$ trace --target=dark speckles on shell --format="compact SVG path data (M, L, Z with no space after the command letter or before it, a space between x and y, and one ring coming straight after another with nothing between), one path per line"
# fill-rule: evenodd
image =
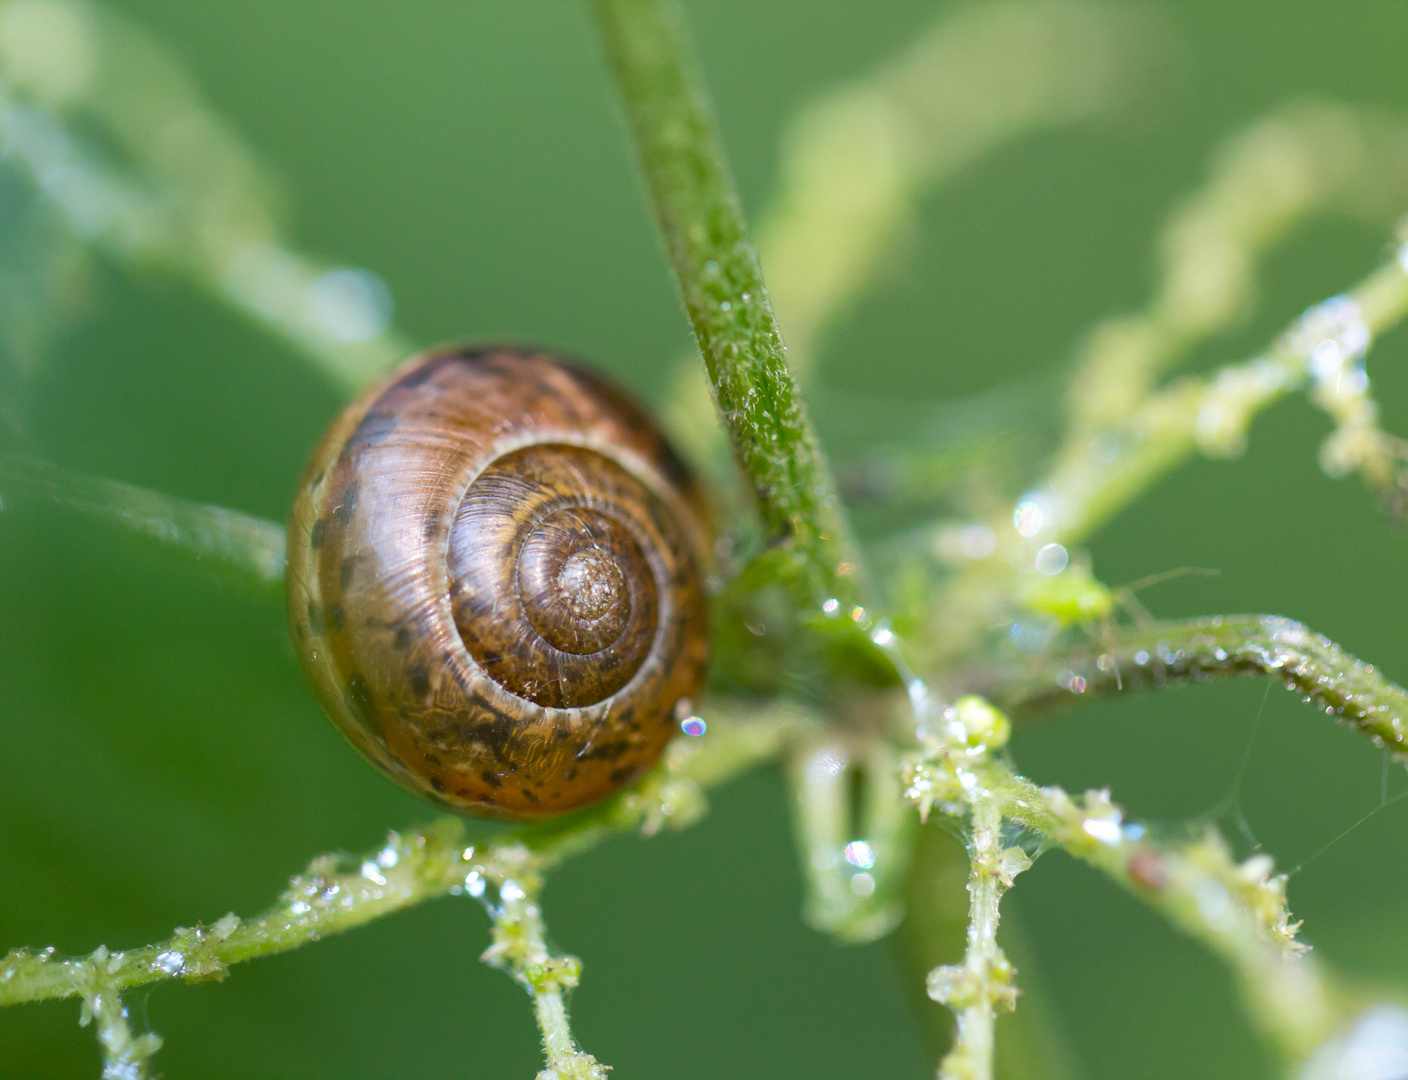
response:
M359 715L368 716L373 713L372 699L366 681L360 673L352 673L348 679L347 696L353 707Z
M344 527L348 525L354 515L360 494L360 482L354 478L341 490L341 497L336 505L332 508L337 524Z
M709 543L703 501L683 465L638 406L600 379L544 353L493 347L438 353L412 361L338 417L315 455L290 523L288 589L298 650L321 702L352 742L399 782L435 801L472 813L523 819L567 812L603 798L643 773L662 751L674 730L673 705L702 687L707 637L699 567Z

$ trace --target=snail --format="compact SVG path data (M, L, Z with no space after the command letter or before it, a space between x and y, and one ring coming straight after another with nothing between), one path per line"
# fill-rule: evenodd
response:
M307 467L289 523L286 582L292 634L301 663L325 711L355 746L406 789L465 813L514 820L549 817L594 803L638 778L660 756L675 729L677 707L699 693L707 660L707 611L701 573L709 540L703 493L647 415L623 393L573 363L541 351L493 346L435 351L412 359L336 417Z

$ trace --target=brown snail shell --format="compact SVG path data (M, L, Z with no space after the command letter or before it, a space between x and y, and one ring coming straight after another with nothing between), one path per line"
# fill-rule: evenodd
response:
M676 728L675 707L702 687L707 656L706 602L700 575L708 542L702 498L690 475L642 410L601 379L546 353L509 347L438 351L414 359L362 396L334 421L309 464L289 522L287 586L293 640L320 703L352 743L405 788L461 811L506 819L543 818L592 804L636 779L659 757Z

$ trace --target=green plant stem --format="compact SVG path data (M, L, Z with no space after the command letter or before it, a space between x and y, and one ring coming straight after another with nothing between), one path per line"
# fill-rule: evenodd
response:
M82 980L83 1011L80 1021L82 1026L94 1023L103 1058L102 1080L146 1080L149 1075L148 1064L162 1044L161 1038L153 1033L135 1035L131 1029L129 1012L112 984L107 969L108 958L104 949L94 954Z
M1291 922L1285 901L1285 877L1273 876L1270 856L1257 855L1238 865L1221 837L1212 829L1195 842L1163 843L1151 837L1148 828L1126 821L1106 792L1089 792L1079 802L1057 788L1039 788L995 762L980 774L984 784L1001 793L1006 816L1037 830L1070 854L1112 878L1216 954L1238 974L1247 1008L1263 1035L1288 1063L1299 1065L1349 1018L1349 1003L1294 936L1299 924Z
M1392 461L1394 441L1377 428L1376 407L1359 364L1375 340L1408 316L1408 245L1402 247L1349 291L1306 310L1258 357L1222 368L1207 378L1185 378L1167 386L1124 413L1129 419L1119 428L1069 439L1043 480L989 518L985 527L994 543L943 585L931 605L922 671L940 671L970 651L994 604L1006 603L1023 579L1011 575L1010 566L1031 570L1036 553L1047 544L1078 545L1168 473L1199 452L1211 457L1233 457L1244 451L1248 427L1258 413L1292 392L1309 389L1311 399L1338 423L1322 453L1322 465L1335 476L1354 468L1376 489L1391 512L1402 512L1406 485ZM930 536L937 545L943 541L943 526ZM1026 519L1019 533L1016 517Z
M906 995L914 1000L926 1048L936 1061L952 1042L952 1013L936 1007L923 990L927 972L941 965L955 963L964 955L968 913L964 885L970 862L960 841L947 829L928 827L916 831L915 865L906 883L905 918L893 939L892 956L903 972ZM1022 978L1018 1010L1002 1019L995 1046L994 1069L995 1080L1080 1080L1085 1074L1078 1065L1048 980L1044 978L1020 911L1005 906L998 940Z
M548 1066L539 1076L539 1080L606 1080L606 1069L593 1056L578 1049L572 1034L566 1007L566 992L578 985L581 968L578 958L552 954L548 947L539 897L543 878L535 869L533 855L527 848L510 846L488 861L487 874L498 894L487 903L493 920L493 943L481 958L486 964L507 971L531 996Z
M687 54L681 13L676 5L655 0L597 0L594 4L661 233L706 367L718 412L756 499L770 540L787 546L791 564L782 569L813 608L832 598L847 612L859 603L856 555L832 477L786 362L782 337L767 295L757 255L747 236L736 190L711 118L707 96Z
M1057 787L1038 788L990 752L1005 741L1002 723L975 728L970 721L992 707L969 703L906 764L907 795L925 815L932 809L972 822L970 897L972 901L965 963L937 968L929 975L929 995L960 1011L959 1037L945 1067L953 1062L952 1076L987 1076L964 1062L984 1061L978 1042L965 1055L964 1010L983 1004L981 994L996 1004L1011 1004L1010 967L997 960L979 966L972 957L983 955L988 924L996 915L996 897L1029 863L1031 844L1000 851L995 838L983 841L983 827L1004 820L1036 833L1041 846L1056 845L1114 879L1217 954L1239 975L1249 1011L1268 1040L1288 1062L1300 1064L1349 1019L1349 1004L1297 941L1286 904L1284 876L1273 876L1270 856L1258 854L1238 865L1215 829L1194 842L1162 843L1147 827L1127 821L1105 791L1090 791L1078 800ZM982 1035L983 1016L973 1013L976 1031Z
M996 797L978 797L973 802L970 846L969 911L966 948L963 965L938 967L929 977L929 995L955 1009L957 1024L953 1047L939 1065L938 1080L991 1080L993 1073L996 1009L1000 1004L1009 1009L1015 1004L1015 990L1011 984L1011 969L997 942L1000 900L1003 892L1001 839L1002 805Z
M1325 637L1292 620L1274 615L1212 617L1121 628L1083 644L1079 650L1047 657L1015 674L975 676L966 688L983 693L1004 709L1021 716L1066 703L1131 690L1243 675L1270 675L1401 758L1408 754L1408 692Z
M888 934L905 915L899 896L909 874L917 818L902 798L896 749L882 739L859 745L833 730L826 730L809 742L795 744L788 756L794 835L807 885L804 919L815 929L852 944L876 940ZM858 786L864 794L856 805L855 795Z
M1176 208L1163 227L1159 244L1160 280L1143 310L1103 321L1085 336L1071 383L1069 440L1076 441L1101 430L1117 429L1150 394L1158 378L1185 358L1193 346L1228 327L1248 311L1255 291L1259 262L1308 219L1330 212L1348 213L1380 228L1401 212L1408 189L1408 175L1393 164L1408 144L1408 126L1374 110L1312 100L1280 108L1233 134L1214 154L1208 179Z
M296 877L276 904L248 921L229 913L209 927L180 928L167 941L110 954L104 947L86 959L57 957L52 951L12 950L0 963L0 1006L88 994L95 963L101 962L105 985L116 991L177 977L194 982L222 979L231 964L297 948L325 936L353 929L383 916L465 888L467 875L496 871L506 857L529 852L532 873L539 874L615 832L687 827L702 812L702 788L718 784L777 754L786 741L816 722L806 713L790 707L751 708L742 704L717 701L704 703L711 730L702 740L677 741L651 775L631 790L591 810L542 824L522 826L477 839L462 818L443 818L426 829L391 835L384 846L357 859L331 854L314 859L305 873Z
M1319 335L1310 333L1305 321L1325 304L1301 316L1262 354L1241 364L1228 366L1205 380L1184 379L1143 400L1124 425L1110 433L1114 440L1090 437L1076 439L1061 452L1049 477L1035 489L1053 494L1060 511L1033 542L1080 543L1129 502L1199 450L1210 456L1234 457L1244 450L1247 428L1256 414L1289 393L1315 385L1311 359L1316 347L1334 336L1332 326ZM1408 315L1408 271L1396 254L1344 295L1355 312L1355 320L1369 336L1369 344ZM1313 394L1316 403L1334 415L1334 405ZM1010 522L1003 521L1001 536L1011 531Z
M190 556L228 580L281 599L285 552L284 529L278 524L226 508L195 503L120 482L72 471L34 457L0 455L0 505L26 497L41 499L104 522Z
M79 97L39 104L0 91L0 125L10 162L27 172L53 208L81 240L126 265L157 266L184 276L303 355L345 394L352 395L413 350L390 326L349 341L320 315L315 286L333 267L284 244L271 188L246 149L193 92L185 74L135 28L110 11L95 8L84 15L101 20L101 31L83 36L81 43L100 47L99 78ZM139 74L146 89L146 107L137 115L115 113L111 105L131 99L105 81L123 85ZM177 128L202 145L198 166L171 154L164 141ZM119 149L124 163L73 132L94 125ZM20 48L59 47L73 44L36 34Z

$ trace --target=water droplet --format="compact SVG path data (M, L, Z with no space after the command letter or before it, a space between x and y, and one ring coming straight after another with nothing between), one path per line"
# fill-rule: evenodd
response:
M1034 562L1036 570L1041 574L1047 576L1053 576L1058 574L1066 568L1068 561L1068 551L1063 545L1056 543L1051 543L1044 546L1037 551Z
M704 735L707 729L706 723L701 717L695 716L689 716L681 724L681 729L685 735L697 737Z
M819 778L824 779L838 775L848 766L848 759L844 752L836 747L826 747L811 757L807 764L807 770Z
M377 863L371 859L363 863L360 869L363 877L379 885L385 885L387 880L380 870Z
M875 887L875 880L870 874L862 872L852 876L850 880L850 888L857 897L867 897L873 894Z
M1009 639L1016 648L1023 652L1034 655L1043 651L1049 643L1053 634L1054 628L1052 624L1014 623L1009 630Z
M840 604L837 599L832 598L825 601L822 606L823 611L828 615L835 615L839 610Z
M158 955L153 961L152 965L154 969L160 970L168 975L175 975L182 969L185 959L184 953L174 950L168 950Z
M1018 503L1014 511L1013 520L1014 527L1021 536L1030 538L1040 532L1045 522L1045 516L1041 508L1033 501L1024 501Z
M1086 818L1082 823L1082 829L1085 833L1101 843L1108 845L1118 844L1122 838L1122 831L1120 821L1109 818Z
M368 270L348 266L326 272L309 286L304 301L306 316L322 335L335 342L352 344L370 340L384 333L390 324L392 312L392 301L390 291L380 277Z
M1359 305L1352 297L1338 295L1306 311L1289 334L1291 349L1304 359L1321 392L1337 396L1358 396L1367 389L1368 381L1363 368L1362 359L1372 341L1372 332L1362 319Z
M526 892L517 883L510 879L504 882L499 891L501 898L507 901L518 901L526 898Z
M863 869L869 869L874 866L876 860L873 850L865 840L854 840L847 844L843 851L844 859L853 866Z

